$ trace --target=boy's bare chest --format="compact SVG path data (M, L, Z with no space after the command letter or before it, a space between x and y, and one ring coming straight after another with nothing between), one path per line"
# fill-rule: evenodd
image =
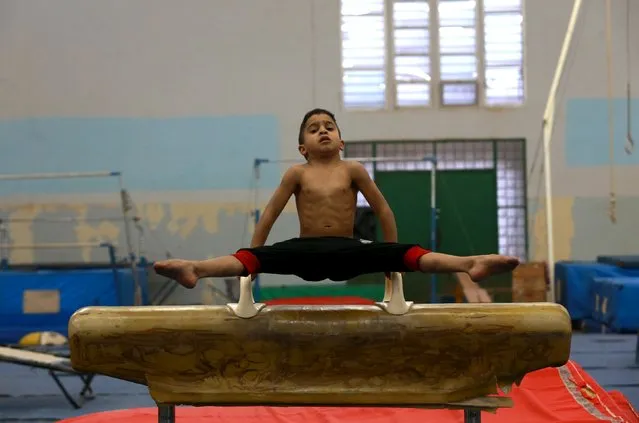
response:
M321 198L341 197L347 195L352 195L354 191L353 183L350 177L347 173L339 174L323 174L319 173L317 174L304 175L300 185L300 194L306 197Z

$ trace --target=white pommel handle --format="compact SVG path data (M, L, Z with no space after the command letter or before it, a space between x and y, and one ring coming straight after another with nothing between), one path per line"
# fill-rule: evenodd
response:
M405 299L403 287L403 279L401 273L393 272L390 279L386 278L385 283L384 301L377 304L390 314L397 315L405 314L410 309L414 302L407 302Z
M241 318L251 318L258 314L261 309L266 305L262 303L255 303L252 288L252 278L250 276L240 278L240 293L238 303L230 303L226 305L234 312L232 313Z

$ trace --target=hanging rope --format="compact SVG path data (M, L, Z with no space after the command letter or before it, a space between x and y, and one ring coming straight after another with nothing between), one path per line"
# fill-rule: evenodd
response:
M631 109L632 105L631 68L631 21L630 15L631 11L630 4L630 0L626 0L626 50L627 72L627 130L625 150L626 154L630 155L634 150L634 141L632 137L632 113Z
M607 77L608 105L609 150L610 193L609 212L609 217L612 223L616 223L615 173L614 152L614 101L613 94L612 43L612 0L606 0L606 26L606 35Z

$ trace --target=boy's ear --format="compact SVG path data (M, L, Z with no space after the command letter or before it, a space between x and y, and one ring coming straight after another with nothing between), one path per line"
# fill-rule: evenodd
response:
M342 140L340 140L340 151L343 151L345 147L345 142Z
M298 148L298 150L302 156L306 156L307 152L305 146L303 145L299 145Z

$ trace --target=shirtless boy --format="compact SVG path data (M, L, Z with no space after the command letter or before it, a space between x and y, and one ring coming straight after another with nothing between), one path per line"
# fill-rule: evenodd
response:
M361 163L341 159L340 154L345 145L333 113L322 109L313 109L305 115L300 127L298 148L306 163L293 166L287 170L265 209L257 225L249 248L242 248L233 254L200 261L174 259L155 262L154 268L157 273L171 278L188 288L194 288L199 278L245 276L259 273L292 274L308 281L330 280L343 281L365 273L382 273L416 271L427 273L465 273L473 280L478 281L493 274L511 271L519 264L518 258L498 255L489 255L461 257L429 251L418 245L398 243L395 217L386 200ZM357 191L363 194L379 219L384 238L384 242L364 242L353 238ZM265 246L270 230L291 197L295 196L300 228L299 237Z

